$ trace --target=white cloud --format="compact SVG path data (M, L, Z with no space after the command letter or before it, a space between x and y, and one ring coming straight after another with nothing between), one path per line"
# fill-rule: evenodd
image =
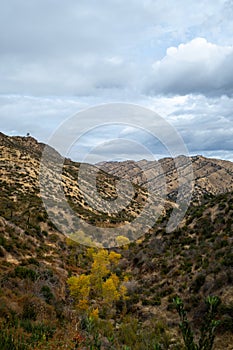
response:
M233 159L232 153L233 145L233 98L225 96L212 98L201 95L187 95L185 96L179 96L165 97L159 96L151 98L135 99L134 103L150 108L166 119L177 131L182 136L190 154L201 154L213 157L221 157L225 159ZM12 96L4 97L0 98L0 130L8 134L17 134L26 135L27 132L41 141L47 142L50 136L56 129L60 123L70 116L83 109L101 103L101 98L97 99L80 97L78 98L39 98ZM69 157L80 160L93 149L103 146L103 154L107 154L111 160L110 150L112 153L112 158L126 157L126 153L131 158L137 159L146 158L140 150L134 149L134 143L132 148L123 147L122 141L117 141L118 138L124 138L143 145L155 154L160 154L160 157L167 155L165 149L145 132L150 129L150 125L147 125L147 120L144 120L145 130L140 130L131 126L124 126L115 125L96 128L82 137L77 144L70 151ZM106 142L112 140L117 140L112 145L115 147L106 146ZM94 157L98 158L98 154L94 152Z
M176 59L189 61L187 55L196 55L201 59L192 64L206 64L206 56L201 57L203 50L206 54L214 53L215 58L219 50L219 45L214 52L213 44L199 43L195 52L194 42L188 43L192 38L200 36L207 38L208 42L229 42L223 46L233 45L231 13L233 7L230 2L205 0L201 2L178 0L175 7L173 1L131 0L127 1L119 0L104 0L98 3L91 0L79 1L71 0L67 3L51 0L31 1L29 5L27 0L14 0L0 4L0 77L1 81L0 94L65 95L95 95L107 90L111 96L118 94L119 89L124 96L127 90L132 91L136 94L142 90L152 74L151 64L154 59L159 60L165 55L162 64L169 68L168 58L175 54ZM158 86L162 84L161 80L167 78L163 69L155 75L158 81L154 81L154 90L157 91ZM187 43L183 47L177 45L181 42ZM217 25L219 32L213 33ZM207 44L211 47L206 50ZM161 91L166 91L166 86Z
M169 47L164 58L153 63L153 77L152 75L153 82L150 83L149 91L153 93L189 94L190 93L203 93L209 95L220 95L225 93L231 95L233 91L233 76L228 74L233 70L233 46L221 46L213 44L202 38L196 38L185 44L181 44L176 47Z
M172 123L182 135L191 152L199 152L205 154L218 154L229 158L233 137L232 127L233 93L233 4L231 0L205 0L201 1L185 0L177 0L175 4L173 0L105 0L98 2L91 0L71 0L67 2L52 0L12 0L0 4L0 95L0 131L13 134L25 134L29 132L42 141L46 141L50 134L62 120L81 109L95 104L116 101L137 103L153 109ZM96 134L84 139L80 149L82 153L106 139ZM140 133L125 129L122 133L140 141L148 142L147 138ZM115 135L113 129L111 135Z

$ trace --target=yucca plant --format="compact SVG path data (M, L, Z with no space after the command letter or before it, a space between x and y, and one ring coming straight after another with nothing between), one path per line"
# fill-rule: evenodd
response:
M198 343L195 344L194 335L187 317L187 313L184 307L183 301L179 297L175 297L173 300L177 311L180 317L180 324L179 324L182 334L186 350L212 350L214 342L215 335L215 331L220 322L220 321L215 320L216 312L217 314L217 309L221 302L220 298L216 296L208 296L205 301L207 306L207 310L204 319L200 332L200 338Z

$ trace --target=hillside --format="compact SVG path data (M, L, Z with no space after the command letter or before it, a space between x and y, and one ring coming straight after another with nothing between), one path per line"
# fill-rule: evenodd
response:
M159 218L145 235L122 248L115 248L114 251L122 255L116 272L118 276L127 276L127 297L124 307L118 302L116 306L116 315L103 325L100 332L101 349L123 349L123 344L130 349L146 349L141 340L134 339L136 333L145 334L152 329L163 349L181 349L180 336L177 332L179 321L172 302L173 296L180 295L189 309L194 327L198 327L205 310L204 297L208 295L219 295L222 301L218 316L222 321L215 344L215 349L232 349L233 339L233 255L232 247L233 211L233 163L197 156L191 158L195 179L193 201L180 227L171 233L166 233L166 223L173 208L177 190L177 176L173 160L168 158L159 161L165 174L168 191L165 206ZM16 338L24 334L25 342L31 345L54 340L51 349L58 348L63 340L70 346L70 350L74 348L73 338L77 332L78 317L67 284L68 277L87 273L90 269L90 259L86 247L74 242L65 235L80 230L79 223L71 219L60 198L56 198L53 213L48 216L40 196L39 179L40 159L45 146L30 137L9 137L0 133L1 170L0 177L1 184L0 229L0 318L2 330L11 329ZM67 159L64 164L62 181L66 198L76 214L84 220L97 226L114 228L135 218L147 199L146 181L140 171L140 162L104 163L98 171L98 192L110 201L116 197L115 185L121 177L132 181L136 193L126 210L116 214L111 212L99 214L92 204L94 189L86 176L85 188L90 194L87 203L77 183L80 164ZM52 165L48 173L48 196L53 201L54 187L57 181ZM146 170L146 180L156 184L156 179L150 177L151 170L157 163L142 161ZM51 150L51 165L60 160L60 156L55 150ZM58 217L61 224L58 229L51 218ZM110 334L114 334L115 345L111 345ZM127 331L131 336L132 340L126 338ZM95 171L95 166L90 166L89 170ZM105 237L101 241L109 243Z
M174 198L179 184L177 179L178 175L173 158L165 158L158 161L151 161L143 160L135 162L134 161L114 162L110 162L98 163L101 165L101 169L115 176L127 179L132 179L135 183L139 183L141 186L145 186L148 182L152 188L156 190L158 179L154 176L156 168L162 168L167 185L168 198ZM216 159L209 159L199 155L197 156L190 157L195 185L194 184L193 200L201 199L204 194L211 195L215 195L233 190L233 163L227 161Z

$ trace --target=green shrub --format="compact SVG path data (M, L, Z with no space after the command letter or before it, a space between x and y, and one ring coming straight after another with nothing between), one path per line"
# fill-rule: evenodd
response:
M193 282L190 288L194 293L200 292L199 291L201 287L202 287L205 282L205 275L203 274L199 274Z
M31 301L25 301L24 305L23 306L23 310L22 317L23 319L32 320L36 320L37 314L36 308L33 302Z
M50 303L54 300L54 296L52 292L51 291L50 287L46 285L45 285L41 288L40 292L43 296L45 300L48 304L52 304Z
M14 271L15 275L16 276L22 279L27 278L33 281L35 281L37 277L37 273L33 270L25 267L23 266L17 266Z

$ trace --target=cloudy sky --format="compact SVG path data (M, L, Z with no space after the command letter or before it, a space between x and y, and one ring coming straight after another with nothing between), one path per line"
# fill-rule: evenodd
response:
M24 135L28 132L42 142L48 142L52 133L68 118L76 113L89 107L111 102L133 103L154 110L175 128L182 137L189 153L233 160L233 20L233 0L206 0L194 2L193 0L102 0L98 1L90 0L12 0L6 1L0 0L0 131L10 135ZM70 152L73 157L80 161L92 149L95 154L96 145L100 152L107 144L107 154L112 153L111 159L130 158L141 159L144 153L134 147L134 141L147 147L152 144L150 151L160 157L166 153L163 147L146 135L146 131L150 126L145 118L145 132L139 131L131 126L136 125L132 119L132 125L117 126L111 125L104 128L96 128L83 136ZM116 139L127 138L133 142L128 146L121 141L117 144Z

